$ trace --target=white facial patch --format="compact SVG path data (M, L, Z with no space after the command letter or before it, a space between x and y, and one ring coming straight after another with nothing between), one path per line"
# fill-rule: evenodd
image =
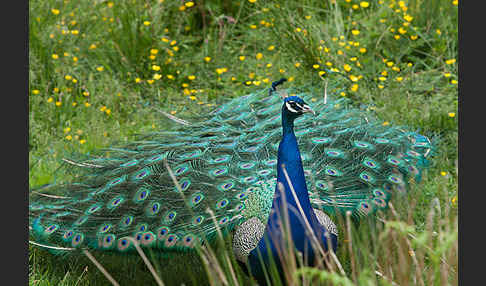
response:
M290 101L285 103L286 107L290 112L294 113L298 113L300 111L298 111L291 106L294 105L295 105L301 108L302 108L302 106L298 104L299 103L292 101Z

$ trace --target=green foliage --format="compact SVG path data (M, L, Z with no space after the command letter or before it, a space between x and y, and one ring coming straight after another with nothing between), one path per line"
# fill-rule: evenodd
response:
M116 141L128 141L134 134L163 129L167 121L158 110L169 112L179 117L206 112L228 99L261 89L283 76L289 79L288 86L313 85L321 90L336 77L348 78L344 85L328 92L351 98L354 104L376 114L385 123L404 125L440 139L440 145L432 166L422 183L416 185L406 197L395 201L397 217L389 213L382 215L384 221L352 228L352 252L348 251L345 219L341 220L338 256L346 275L320 269L300 270L309 279L318 279L322 285L340 280L365 285L420 284L420 276L427 286L444 282L457 285L457 61L457 1L450 0L304 1L205 1L183 2L170 0L160 1L34 1L29 2L29 183L32 187L52 182L70 180L70 174L59 168L60 159L72 152L86 153ZM38 248L30 248L30 285L106 285L106 278L85 258L60 264L57 258ZM221 284L220 276L207 272L197 258L188 259L183 254L181 258L157 259L154 263L166 284L193 284L203 277L208 279L201 284ZM147 285L154 281L139 257L116 258L96 253L98 259L118 281ZM249 283L232 257L230 266L220 258L226 276L235 271L240 285ZM412 258L408 242L416 254ZM225 257L222 249L216 256Z

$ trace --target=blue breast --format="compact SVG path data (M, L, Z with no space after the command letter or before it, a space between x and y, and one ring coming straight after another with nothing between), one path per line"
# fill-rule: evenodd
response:
M264 237L259 241L258 245L250 254L248 258L253 276L259 280L264 281L263 271L259 256L260 254L263 261L266 266L270 265L270 260L273 258L280 274L284 271L279 260L279 255L284 235L283 223L278 214L279 209L283 215L284 207L287 207L290 227L290 231L295 248L303 254L307 265L312 265L316 253L311 244L311 234L306 231L306 227L303 221L303 217L306 218L325 252L328 249L327 238L325 237L326 229L320 225L314 212L311 206L305 179L301 158L293 128L293 123L283 117L283 125L284 133L278 149L277 182L282 183L285 191L282 195L276 185L275 196L273 202L271 211L266 225ZM299 212L296 200L292 194L289 183L284 174L282 164L284 164L292 185L301 207L304 215ZM332 247L335 252L337 245L337 237L333 234L329 233L331 236Z

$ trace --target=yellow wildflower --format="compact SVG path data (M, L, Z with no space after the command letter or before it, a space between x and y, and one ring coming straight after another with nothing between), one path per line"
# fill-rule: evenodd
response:
M315 69L317 69L321 66L318 64L314 64L313 67Z
M444 73L444 76L447 77L447 78L451 76L451 73Z
M319 74L318 72L319 76L322 76L327 72L321 70L320 72L319 70Z
M188 2L186 2L185 5L186 7L190 7L194 6L194 2L190 1Z
M227 70L226 66L225 68L217 68L216 71L218 74L221 74L227 71Z
M298 62L294 64L296 68L300 67L301 63Z
M447 172L443 171L442 171L439 173L443 176L446 176L447 174Z
M156 72L153 76L153 78L156 80L158 80L163 76L157 73Z
M360 31L358 30L353 30L351 31L353 35L359 35L360 33Z
M359 51L361 53L366 53L367 49L363 47L364 48L360 48Z
M144 20L143 25L148 26L152 23L149 21L145 21Z
M71 80L72 78L72 76L68 75L66 75L65 78L67 80Z
M349 64L345 64L343 67L343 69L347 72L348 72L352 69L350 65Z
M448 59L450 60L446 60L446 64L450 65L455 63L456 61L456 59Z
M60 10L56 9L51 9L51 11L54 15L58 15L60 12Z
M360 2L360 6L363 8L365 8L369 7L370 3L369 5L369 2L365 1L361 1L363 2Z
M85 102L84 106L85 104L85 107L89 107L92 105L88 102Z
M398 30L398 31L400 34L404 34L408 31L406 30L402 27L401 26Z
M167 78L171 80L174 80L175 78L173 75L169 74L165 76L167 77Z
M135 80L136 83L138 83L142 81L141 79L137 77Z
M153 84L154 82L154 80L150 79L146 81L148 82L146 83Z
M189 80L193 80L197 77L193 75L189 75L188 78Z
M255 0L247 0L251 3L255 3L257 1Z
M60 57L56 54L52 54L52 58L54 59L58 59Z
M241 61L245 60L245 56L239 56L239 60Z
M206 56L205 58L204 56L204 61L208 62L212 59L210 57Z
M62 102L60 101L58 101L54 104L57 106L61 106L62 104Z
M453 79L452 81L451 79L451 84L457 84L458 82L458 81Z
M160 66L156 65L152 65L152 70L157 71L161 70L160 69Z
M158 53L158 49L151 49L150 52L151 54L156 55Z
M34 90L31 92L35 95L37 95L41 92L38 90Z
M72 136L70 135L68 135L64 138L69 141L72 140Z
M100 66L95 69L100 72L104 70L104 67L102 66Z
M355 82L359 80L359 78L358 77L354 75L350 75L349 77L352 82Z
M351 90L354 92L356 92L357 91L359 86L357 85L359 84L354 84L351 86Z
M271 51L275 49L275 46L272 45L268 47L268 50Z
M85 144L86 143L86 139L82 139L80 140L79 141L80 144Z
M447 114L449 115L448 116L452 118L456 116L456 113L452 112L451 112Z
M260 60L263 56L263 54L261 53L257 53L256 58L258 60Z
M397 76L396 81L401 82L403 79L403 77L398 77Z
M390 123L387 121L385 121L385 123L384 121L382 125L385 126L389 125Z

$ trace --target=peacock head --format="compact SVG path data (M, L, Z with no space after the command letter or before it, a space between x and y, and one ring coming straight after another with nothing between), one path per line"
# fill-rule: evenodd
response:
M315 116L315 113L308 104L304 102L304 100L297 96L289 96L284 98L284 103L282 109L282 116L286 116L290 119L295 119L305 113L311 113Z

